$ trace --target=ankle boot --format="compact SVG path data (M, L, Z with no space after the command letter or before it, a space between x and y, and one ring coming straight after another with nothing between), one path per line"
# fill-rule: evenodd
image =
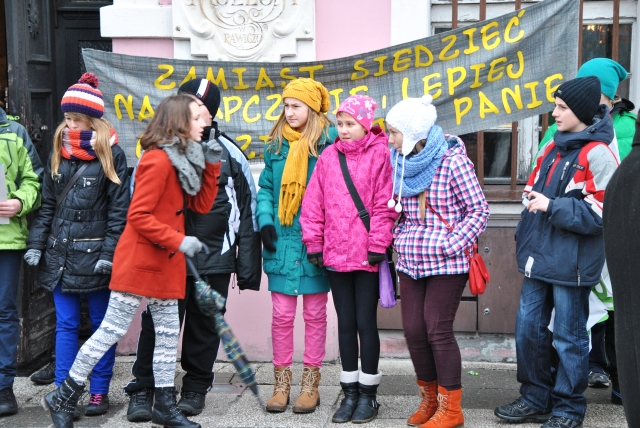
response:
M342 371L340 377L340 382L344 395L339 408L334 414L332 418L332 422L337 423L343 423L351 421L352 417L356 407L359 396L358 383L358 371L348 372Z
M78 385L69 375L62 384L56 389L47 394L42 400L41 403L45 410L49 410L55 428L73 428L74 413L78 402L85 388L84 384Z
M377 375L366 374L361 371L360 370L358 386L359 394L356 407L352 416L351 422L355 424L367 423L375 419L378 413L378 410L380 406L376 399L377 389L380 383L382 374L379 371Z
M448 390L441 386L438 386L438 409L431 419L419 427L422 428L454 428L464 426L464 417L461 406L462 389L454 390Z
M154 404L152 414L152 423L160 425L164 427L193 428L201 428L201 425L195 422L190 421L185 417L177 406L176 400L177 394L175 387L154 388Z
M274 366L274 376L275 378L273 395L268 401L266 405L266 410L269 412L284 412L289 404L289 399L292 375L289 367L285 366Z
M419 394L422 399L416 412L412 416L408 418L407 423L410 426L418 426L427 422L435 413L437 409L437 381L427 382L416 380L419 387Z
M311 413L315 411L316 407L320 404L320 400L318 388L321 377L321 375L318 367L306 366L303 369L300 395L294 404L293 409L293 413Z

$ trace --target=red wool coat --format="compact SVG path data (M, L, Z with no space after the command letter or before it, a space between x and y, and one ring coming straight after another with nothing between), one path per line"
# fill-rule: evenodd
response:
M126 292L142 296L166 299L181 299L185 297L186 279L186 266L184 254L177 250L185 236L185 223L183 191L176 172L164 150L156 149L145 152L136 170L135 190L128 212L127 223L115 250L110 288L115 291ZM221 163L213 164L207 163L202 179L202 188L196 196L187 196L188 208L203 215L210 211L217 194Z

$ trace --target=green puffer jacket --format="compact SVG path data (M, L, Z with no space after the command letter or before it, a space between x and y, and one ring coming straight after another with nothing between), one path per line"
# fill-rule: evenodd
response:
M631 112L635 107L630 100L622 99L616 103L610 113L612 118L621 162L629 154L635 132L635 124L637 116ZM538 151L553 138L557 129L557 124L550 125L539 144ZM533 161L535 164L536 156Z
M22 204L22 210L9 220L9 224L0 224L0 250L20 250L26 248L26 241L28 234L26 215L40 206L40 184L43 173L43 167L39 157L24 127L8 118L4 110L0 108L0 164L4 165L7 195L7 199L19 199Z
M311 294L330 291L326 270L315 266L308 262L306 248L302 241L302 233L299 219L300 211L295 215L292 226L281 225L277 214L281 181L287 156L290 148L287 141L283 140L282 148L278 154L265 151L264 155L265 167L260 176L259 181L260 189L257 194L257 207L256 216L260 229L268 225L274 225L278 236L275 253L263 248L263 268L269 279L269 291L292 295ZM329 137L323 136L318 143L318 149L320 154L327 145L331 144L337 136L337 130L332 126L329 130ZM310 157L308 166L307 185L318 160L314 157Z

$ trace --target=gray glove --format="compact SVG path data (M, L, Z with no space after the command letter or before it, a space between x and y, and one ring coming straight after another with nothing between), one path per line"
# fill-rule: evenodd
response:
M197 253L201 251L204 245L195 237L191 236L186 236L183 240L178 249L178 251L185 253L185 255L189 257L193 257Z
M215 140L211 140L202 144L205 161L211 163L217 163L220 161L223 151L222 146Z
M37 266L39 263L42 253L40 250L33 249L29 249L25 254L23 257L26 262L31 266Z
M96 264L94 268L94 273L97 274L102 274L106 275L111 274L112 270L112 262L111 262L104 260L99 260Z

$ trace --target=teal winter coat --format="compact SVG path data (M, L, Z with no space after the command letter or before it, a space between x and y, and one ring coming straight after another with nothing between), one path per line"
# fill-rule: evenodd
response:
M256 215L260 229L271 224L275 227L278 238L275 242L276 253L263 249L263 268L269 279L269 291L295 296L303 294L311 294L330 291L326 270L315 266L308 262L306 248L302 241L302 231L299 219L301 212L301 208L295 216L291 226L281 225L277 215L282 176L290 147L288 141L283 139L282 147L279 153L272 153L265 150L264 157L265 167L260 176L259 181L260 189L257 194L257 208ZM325 147L333 142L337 136L337 130L332 126L329 130L329 137L323 136L318 143L319 155ZM317 158L309 157L307 185L315 168Z

